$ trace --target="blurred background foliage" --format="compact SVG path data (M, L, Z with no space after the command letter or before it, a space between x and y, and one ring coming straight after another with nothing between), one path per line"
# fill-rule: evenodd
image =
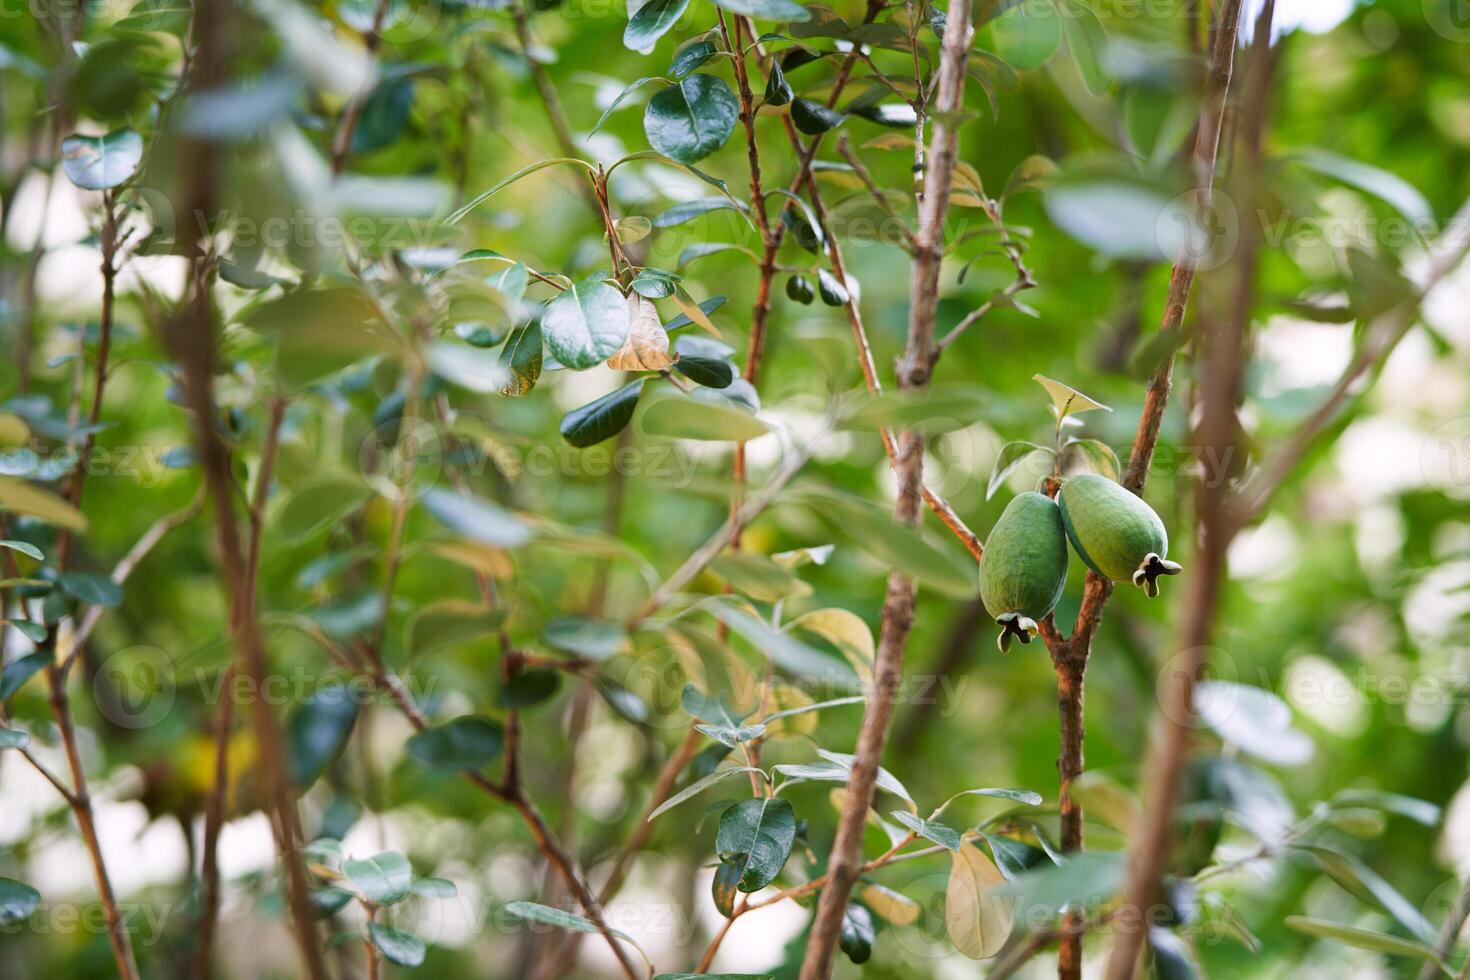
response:
M553 83L577 155L606 164L646 148L640 86L589 133L629 81L663 73L681 42L714 26L714 7L698 0L649 55L622 47L627 11L609 0L534 4L523 24L500 2L389 4L377 72L339 182L328 171L337 117L373 66L361 48L372 5L259 0L236 11L232 91L176 98L189 10L164 0L89 6L68 44L57 45L54 9L0 18L6 338L16 355L0 364L5 432L64 468L79 334L96 338L100 194L76 190L61 173L52 136L134 129L148 145L128 220L140 243L122 272L100 446L110 461L89 479L74 567L105 574L158 517L188 507L201 483L156 324L184 284L165 232L192 161L173 151L181 132L218 136L233 147L221 202L231 221L290 228L281 248L237 237L216 292L228 330L218 386L242 484L259 455L270 393L292 390L262 542L260 599L289 719L336 671L297 625L304 616L335 637L375 629L373 594L393 504L372 492L402 419L403 371L333 329L351 309L271 307L286 285L352 281L325 216L366 217L351 229L363 258L399 270L381 289L401 311L457 304L434 328L468 321L504 333L503 298L477 287L490 266L457 266L436 286L414 271L449 250L487 249L573 281L608 267L603 224L578 169L544 168L498 193L453 227L436 219L520 169L564 150L526 58ZM1234 547L1212 664L1220 677L1280 694L1315 748L1292 766L1206 734L1202 757L1258 773L1231 806L1286 826L1347 789L1403 794L1447 808L1426 827L1391 810L1329 819L1320 839L1356 856L1437 927L1470 861L1470 812L1462 799L1470 718L1463 709L1470 553L1466 497L1470 276L1452 276L1375 380ZM1065 380L1113 409L1085 414L1082 432L1127 455L1168 277L1162 207L1187 185L1181 161L1202 80L1188 4L1102 2L1109 72L1094 95L1076 58L995 18L975 42L996 57L969 90L961 156L992 198L1037 154L1061 168L1044 186L1006 194L1005 221L1021 238L1037 288L983 318L945 353L935 379L953 423L934 426L926 477L982 537L1013 492L1033 487L1045 470L1023 465L990 500L984 491L1001 445L1016 438L1048 443L1053 423L1036 372ZM1394 300L1465 193L1470 161L1470 58L1448 2L1282 0L1266 140L1270 193L1235 216L1265 231L1243 417L1250 464L1315 406L1353 351L1356 321ZM464 476L470 489L547 525L533 545L488 556L517 649L556 659L546 626L568 616L627 617L727 516L730 446L641 434L577 450L557 434L563 414L616 388L617 371L547 372L528 397L504 399L431 378L429 402L454 416L422 449L418 482ZM168 535L142 563L84 651L74 699L107 853L148 976L181 975L193 942L191 860L213 771L212 721L230 643L205 520ZM403 911L431 945L424 971L443 976L522 976L553 939L506 920L499 906L516 899L564 902L515 813L405 753L407 722L376 702L302 798L306 835L345 836L348 853L403 849L420 872L454 880L459 898ZM1054 673L1038 644L1001 656L974 598L923 587L887 766L925 807L973 785L1024 787L1045 796L1039 823L1055 826L1057 726ZM526 788L593 874L638 824L654 776L688 726L678 695L695 670L665 631L643 630L523 712ZM803 476L744 533L743 548L763 555L834 543L829 560L797 570L811 590L784 603L783 617L840 606L876 629L888 566L859 510L838 508L814 488L836 488L886 510L893 483L877 434L853 428L826 437ZM1346 888L1300 854L1212 880L1260 946L1193 933L1203 971L1212 976L1408 976L1419 964L1315 940L1282 924L1293 913L1415 935L1354 876ZM1089 848L1119 849L1182 593L1176 579L1159 602L1119 589L1095 642L1087 692ZM110 976L114 967L101 931L68 929L45 911L95 892L66 807L14 752L0 753L0 870L41 890L43 929L9 924L0 938L7 976ZM504 713L499 644L485 627L433 643L432 603L480 598L472 573L437 550L442 524L415 506L383 650L433 717ZM740 795L735 779L660 819L611 918L670 969L694 959L720 921L709 900L714 826L705 805ZM758 390L764 418L803 439L816 435L828 396L862 385L842 310L787 300L780 277ZM237 786L223 847L226 893L219 975L291 975L267 824L251 779ZM819 174L884 381L904 343L908 278L904 251L864 232L875 209L828 139ZM691 244L760 245L749 225L727 208L631 242L641 264L678 270L693 298L727 297L710 317L743 365L757 268L737 250L679 261ZM902 864L881 879L924 907L917 926L881 926L872 960L841 975L973 977L975 971L943 938L943 860ZM1185 433L1194 362L1183 359L1147 492L1189 574L1194 464ZM953 208L941 331L1014 278L979 208ZM715 967L793 976L808 913L790 903L738 922ZM684 168L635 160L608 183L617 216L649 218L713 190ZM892 129L853 115L842 126L876 180L911 206L911 152ZM861 709L843 706L767 745L764 764L812 761L811 744L850 751ZM44 759L59 759L43 684L33 681L9 705ZM789 793L819 859L836 823L827 785ZM758 122L768 189L789 183L798 163L770 108ZM698 167L748 199L748 175L739 131ZM836 58L791 71L798 95L825 97ZM754 486L770 476L782 447L774 434L748 444ZM1252 851L1257 838L1232 818L1216 860ZM996 801L963 800L951 815L968 826L1002 811ZM1085 569L1076 560L1056 619L1072 621ZM579 973L610 974L605 948L583 942ZM11 534L48 550L54 530L20 518ZM965 568L969 557L929 519L932 543ZM256 749L243 727L231 756L247 775ZM818 257L788 242L781 263L814 270ZM1188 323L1224 311L1204 288ZM758 676L763 658L735 639L736 661ZM897 74L908 54L882 49L873 60ZM725 580L706 572L694 588L720 592ZM834 12L855 25L862 9L845 1ZM297 318L252 330L251 315ZM18 476L58 478L18 461ZM7 630L11 659L28 648Z

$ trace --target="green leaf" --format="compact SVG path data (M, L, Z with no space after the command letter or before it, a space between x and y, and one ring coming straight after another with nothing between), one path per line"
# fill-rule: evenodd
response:
M425 506L435 518L456 534L474 541L500 548L515 548L527 544L533 537L533 530L518 517L491 501L446 490L433 489L426 492L422 499Z
M835 531L847 537L887 568L899 570L940 593L953 598L970 598L978 591L978 581L973 564L967 553L962 557L946 543L942 547L916 529L897 524L888 512L869 503L846 495L823 492L812 496L822 517L829 522Z
M743 743L760 737L766 732L766 725L758 724L736 728L702 724L695 724L695 730L730 748L734 748Z
M5 664L3 673L0 677L0 704L5 704L30 678L53 662L54 654L50 649L42 649Z
M696 72L656 94L649 102L644 115L645 133L654 149L680 163L692 164L721 148L729 138L739 115L739 102L727 84L716 76Z
M561 675L558 670L546 668L532 668L519 671L507 681L496 696L496 703L501 707L518 709L531 707L546 701L555 695L561 684Z
M887 391L875 394L862 394L851 399L840 424L845 428L875 430L886 427L915 428L927 436L964 428L983 418L990 397L978 387L946 385L927 388L921 391Z
M986 490L986 499L990 500L1007 478L1035 453L1053 453L1050 448L1033 443L1019 440L1005 444L997 456Z
M408 967L417 967L423 963L426 955L425 943L419 938L409 933L373 921L368 923L368 930L374 944L387 960L395 964Z
M938 821L921 819L915 814L902 810L893 810L890 815L899 823L920 836L942 846L951 851L958 851L961 845L961 836L959 832Z
M688 6L689 0L647 0L630 19L623 36L623 45L637 52L652 47L662 35L672 28Z
M715 0L716 5L737 14L766 19L801 22L811 19L811 13L805 8L789 0Z
M774 796L742 801L722 813L716 840L716 850L721 862L735 866L740 869L739 890L748 893L760 890L774 880L784 866L795 838L796 826L794 811L789 801Z
M504 609L487 609L482 602L457 599L447 599L427 604L416 609L410 617L405 630L405 652L410 657L425 657L445 649L474 642L495 633L504 623L506 617Z
M0 548L12 550L38 561L44 561L46 556L37 548L27 542L12 540L0 540Z
M1218 680L1203 680L1196 686L1195 709L1201 721L1225 742L1257 758L1279 765L1299 765L1310 759L1314 746L1309 736L1293 727L1291 710L1283 700L1269 691L1250 685Z
M1153 926L1148 929L1149 944L1154 956L1155 972L1158 980L1198 980L1202 975L1195 963L1188 943L1175 932L1161 927Z
M1367 788L1343 790L1334 795L1330 801L1334 806L1349 807L1373 807L1408 818L1424 826L1432 827L1438 824L1442 814L1441 808L1432 803L1411 797Z
M293 783L301 790L311 786L337 758L346 744L358 715L359 707L348 687L340 684L328 684L319 688L292 712L286 726L286 737L290 752L290 766Z
M721 441L744 442L766 434L770 427L752 414L724 403L698 400L677 394L667 394L651 400L640 415L640 430L647 435L703 441Z
M48 630L44 624L33 620L6 620L6 622L29 639L33 644L40 644L44 642L48 634Z
M351 639L374 628L382 618L384 611L382 594L377 589L364 588L356 591L340 595L330 601L307 612L307 616L313 621L329 636L341 639Z
M314 889L308 895L313 912L319 917L323 918L335 915L347 906L355 898L354 893L345 889L333 887Z
M403 134L409 120L414 98L413 78L399 76L386 78L373 88L363 103L357 127L353 133L350 148L353 153L368 153L389 146Z
M639 272L629 285L629 288L640 295L650 299L659 299L673 296L682 277L667 271L650 267L646 267Z
M446 220L446 224L451 225L457 224L463 217L480 204L513 183L530 174L553 165L563 164L581 167L590 174L595 172L595 168L580 159L565 157L542 160L527 166L507 177L454 212Z
M0 750L22 748L26 747L31 741L29 733L18 729L0 727Z
M585 933L596 934L601 932L591 920L578 915L535 903L519 901L505 905L506 912L524 920L563 929ZM609 934L632 945L647 965L649 959L640 946L630 937L624 933L615 929L608 929ZM653 974L652 966L648 965L648 973Z
M61 161L64 172L71 182L82 189L96 191L108 190L124 183L133 176L141 162L144 146L141 135L129 129L122 129L97 137L74 135L63 140L61 147Z
M780 106L790 103L794 97L794 92L785 75L779 61L772 60L764 96L764 100L767 105Z
M1015 917L1009 904L1000 897L998 890L1005 886L1005 879L983 851L970 844L962 844L952 855L951 870L946 889L945 918L947 932L958 951L974 960L995 956L1009 938Z
M621 432L632 419L646 379L640 378L611 393L567 413L561 421L560 432L564 440L573 447L584 448L597 444Z
M504 733L500 726L489 719L474 715L466 715L419 733L409 739L406 747L410 755L427 765L449 770L478 770L499 755L503 747Z
M1063 20L1063 30L1067 40L1069 50L1088 90L1095 96L1101 96L1107 92L1110 81L1108 74L1104 67L1108 57L1108 39L1100 19L1087 5L1079 0L1062 0L1068 4L1068 10Z
M22 882L10 878L0 877L0 926L8 926L24 920L29 917L39 904L40 894L37 890Z
M1064 906L1084 910L1110 900L1123 886L1125 871L1125 854L1114 852L1092 852L1088 851L1065 857L1056 865L1044 866L1020 876L1003 887L1003 894L1013 901L1020 917L1029 923L1038 923L1038 916L1056 916Z
M400 902L410 894L413 881L413 874L410 864L404 855L395 851L387 851L365 859L345 859L342 864L342 872L363 898L379 906L388 906Z
M1070 415L1093 410L1111 411L1113 410L1063 383L1036 373L1032 378L1042 385L1051 397L1056 415L1059 419Z
M850 961L856 964L862 964L871 957L873 944L875 940L875 928L871 913L863 905L853 902L847 906L841 925L838 945Z
M671 227L686 223L711 212L723 210L738 210L744 212L744 206L725 196L716 196L680 202L671 206L652 219L653 226L657 228Z
M635 80L626 86L613 100L603 112L588 135L594 134L599 130L613 112L637 89L648 83L656 81L667 81L660 76L647 76Z
M289 542L300 542L331 526L338 524L347 514L356 509L367 499L372 491L359 476L345 474L327 474L307 481L293 489L276 512L274 524Z
M701 603L703 608L784 670L796 676L818 677L829 683L842 684L854 681L855 677L839 667L839 662L788 634L778 631L759 619L718 598Z
M121 604L123 597L123 590L121 585L106 576L77 572L65 572L60 578L60 583L63 589L79 601L104 608L113 608Z
M1376 904L1386 911L1417 939L1430 944L1435 938L1435 931L1417 906L1410 902L1386 880L1356 858L1324 845L1294 845L1297 849L1306 851L1323 870L1345 890L1367 903Z
M835 782L846 784L850 779L854 756L817 749L818 753L824 761L816 764L784 764L775 766L775 771L793 780ZM904 785L887 770L879 767L876 784L879 788L899 797L912 805L913 801Z
M540 322L532 321L513 332L501 350L499 363L509 374L498 390L502 396L515 398L528 394L534 387L540 377L543 361L543 346Z
M708 695L691 683L686 683L681 692L680 707L687 714L694 718L726 727L736 727L750 712L737 714L721 695Z
M606 660L627 649L628 643L627 633L620 623L579 617L561 617L548 622L541 632L541 642L554 649L590 660L599 661Z
M698 384L713 389L726 389L733 383L735 376L735 367L727 360L681 355L674 365L676 370Z
M1036 70L1047 63L1060 45L1063 30L1062 15L1052 0L1023 0L1006 5L1005 15L994 21L990 28L994 50L1009 66L1018 71Z
M982 834L989 845L995 863L1007 881L1012 881L1034 868L1048 866L1050 862L1046 852L1040 848L1007 837Z
M1287 916L1284 920L1285 925L1300 932L1319 938L1337 941L1349 947L1441 963L1433 948L1426 943L1369 930L1304 916Z
M813 100L802 98L795 98L791 104L791 117L798 130L808 135L815 135L826 132L839 125L843 118L843 114Z
M593 278L582 281L561 293L547 305L543 313L541 329L546 346L563 366L578 370L593 367L617 352L627 339L630 323L626 298L604 279Z
M1064 450L1073 450L1082 455L1091 471L1107 477L1116 482L1120 480L1122 467L1115 451L1103 441L1095 439L1074 439L1067 440Z
M684 77L719 54L716 45L706 39L683 45L677 52L670 65L669 74L676 79Z
M423 897L446 898L452 898L458 895L457 885L452 881L447 879L434 877L415 877L412 887L412 893Z
M717 770L702 778L670 797L650 814L647 820L651 821L662 814L731 776L740 773L760 773L761 769L743 766Z
M1433 221L1433 211L1427 199L1411 184L1394 174L1373 166L1315 147L1308 147L1294 151L1290 158L1301 165L1379 198L1417 226L1424 226Z
M757 601L773 602L786 598L811 594L811 587L788 570L767 556L749 552L727 552L710 563L710 570L722 578L737 592Z

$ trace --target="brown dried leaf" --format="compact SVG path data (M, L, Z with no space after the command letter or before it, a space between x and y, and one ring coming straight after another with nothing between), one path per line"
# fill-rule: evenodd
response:
M654 302L636 293L630 293L627 298L630 325L628 335L623 347L607 361L608 366L616 370L633 371L656 371L668 368L674 362L669 353L669 338L661 323Z

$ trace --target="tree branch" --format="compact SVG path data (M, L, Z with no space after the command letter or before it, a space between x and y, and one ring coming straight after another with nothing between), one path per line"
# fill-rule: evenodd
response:
M821 893L800 972L801 980L825 980L830 975L835 948L851 890L860 870L862 838L887 731L902 674L902 661L914 615L915 584L905 576L896 572L889 576L873 673L873 685L863 717L845 802L827 866L828 883ZM897 373L900 391L927 387L935 360L934 333L938 301L944 225L958 142L954 119L962 107L966 63L972 35L969 0L957 0L948 7L938 70L937 120L933 130L924 191L919 204L920 218L911 270L907 347ZM898 494L894 520L911 528L918 524L922 474L923 446L921 433L910 429L899 435L897 456Z

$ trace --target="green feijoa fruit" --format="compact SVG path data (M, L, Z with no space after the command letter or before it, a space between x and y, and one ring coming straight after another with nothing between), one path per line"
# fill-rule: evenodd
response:
M1040 493L1027 492L1017 495L1005 508L986 542L979 566L980 595L986 610L1003 629L998 641L1001 651L1007 652L1014 637L1026 645L1038 631L1037 622L1051 612L1063 591L1068 563L1067 541L1059 508L1055 501Z
M846 286L827 270L823 269L818 271L818 288L823 304L836 307L845 305L849 299L849 294Z
M787 281L785 289L788 297L793 300L804 305L810 304L814 298L814 290L809 280L800 275L792 275Z
M1180 564L1166 560L1168 540L1162 521L1146 502L1114 481L1096 474L1085 474L1066 480L1058 497L1066 533L1078 555L1096 573L1114 581L1131 581L1153 598L1159 591L1157 580L1160 576L1177 574L1182 570Z

